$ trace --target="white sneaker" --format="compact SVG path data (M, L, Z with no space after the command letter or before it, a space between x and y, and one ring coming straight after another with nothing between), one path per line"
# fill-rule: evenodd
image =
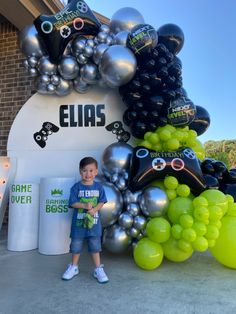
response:
M75 276L79 274L79 271L78 266L71 264L69 264L66 270L62 276L62 279L65 280L69 280L73 278Z
M97 279L99 283L107 283L109 280L103 268L105 266L103 265L98 266L100 267L95 268L93 275L95 279L96 278Z

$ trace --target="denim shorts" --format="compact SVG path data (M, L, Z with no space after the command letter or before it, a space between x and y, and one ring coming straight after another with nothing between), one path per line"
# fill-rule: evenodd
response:
M81 238L71 239L70 250L71 253L74 254L78 254L82 252L83 250L84 239L87 243L88 247L88 252L91 253L96 253L101 252L101 237L89 237L87 238Z

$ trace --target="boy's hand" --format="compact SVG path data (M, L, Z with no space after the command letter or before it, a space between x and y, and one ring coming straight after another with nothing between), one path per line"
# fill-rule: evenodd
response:
M90 202L88 202L86 208L89 212L92 208L92 203Z
M88 210L88 213L93 216L95 215L96 211L96 209L94 208L90 208L92 209Z

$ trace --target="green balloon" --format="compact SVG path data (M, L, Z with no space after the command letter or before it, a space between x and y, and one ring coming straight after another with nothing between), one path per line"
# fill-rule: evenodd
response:
M164 184L167 189L169 189L173 190L177 188L178 186L178 180L173 176L166 176L164 180Z
M177 194L182 197L188 197L190 194L190 189L188 185L184 184L179 184L176 190Z
M186 260L192 256L193 250L192 250L189 252L184 252L184 251L179 249L178 244L178 240L173 239L175 238L170 237L168 241L162 244L164 252L164 256L169 260L175 262L182 262Z
M192 215L193 206L192 203L191 199L184 197L178 197L173 200L170 203L168 210L168 216L170 220L173 224L175 224L179 223L179 217L183 214L187 214Z
M207 239L203 236L198 236L194 242L192 244L193 249L197 251L202 252L206 251L208 248L208 243Z
M153 241L158 243L162 243L167 241L168 240L170 236L170 232L171 228L170 223L165 219L161 217L158 217L151 219L147 224L146 230L148 238Z
M183 227L181 225L177 224L176 224L172 226L171 230L171 234L173 237L173 238L178 240L181 239L182 235Z
M218 190L213 189L209 189L201 193L200 196L202 196L206 198L210 206L215 205L221 207L222 211L223 209L223 213L224 215L227 211L228 207L228 199L224 193Z
M152 270L158 267L159 267L162 262L163 258L163 249L161 245L152 241L147 238L141 238L143 239L139 240L134 249L134 260L137 265L138 266L143 269L148 270Z

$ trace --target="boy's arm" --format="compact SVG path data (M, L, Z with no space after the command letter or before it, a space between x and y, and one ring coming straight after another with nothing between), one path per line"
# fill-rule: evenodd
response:
M101 202L99 203L94 207L93 207L90 209L88 209L88 213L92 215L93 215L103 207L104 203L105 202Z
M91 210L92 208L92 203L84 203L80 202L76 202L70 205L72 206L69 207L81 209Z

